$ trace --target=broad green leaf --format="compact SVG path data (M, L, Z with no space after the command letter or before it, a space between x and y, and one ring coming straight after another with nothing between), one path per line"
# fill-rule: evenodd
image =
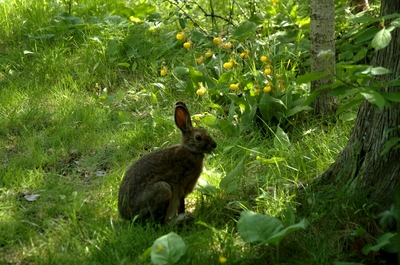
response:
M290 146L291 144L288 135L278 126L277 125L277 130L275 134L274 141L274 147L278 150L287 150Z
M358 34L355 38L355 44L359 44L370 40L374 38L380 29L374 27L370 27L368 28L367 28Z
M175 67L172 71L175 75L179 76L188 74L189 73L189 69L186 67L180 66Z
M400 27L400 18L398 18L396 19L390 23L390 25L396 27Z
M257 27L256 23L248 21L244 21L241 25L237 27L232 36L232 38L240 42L245 40L246 38L250 37L254 37Z
M314 73L308 73L298 77L296 77L298 78L294 81L298 84L306 83L317 80L327 75L323 72L316 72Z
M216 117L212 115L206 115L201 117L201 120L205 125L210 126L214 126L216 125L218 121Z
M229 83L234 73L234 71L228 71L224 73L220 76L218 81L221 83Z
M214 186L212 184L201 178L199 178L196 187L196 189L200 191L205 194L210 195L217 194L219 190Z
M173 232L172 232L159 238L155 240L152 246L151 255L151 260L154 264L158 265L171 264L177 263L182 256L186 253L188 247L184 242L180 236Z
M378 32L373 39L371 43L371 46L376 49L374 50L379 50L385 48L390 42L392 38L391 33L386 29L384 28Z
M274 234L267 239L264 243L269 243L273 244L277 246L281 241L281 240L289 234L295 231L302 229L306 229L307 225L305 218L298 223L285 228L277 233Z
M371 73L373 75L381 75L390 73L392 72L388 69L383 67L371 67L373 66L369 67L365 70L360 73L367 74Z
M197 84L197 83L202 81L203 79L203 74L199 71L190 66L189 68L188 66L189 70L189 74L191 78L191 80Z
M339 108L336 113L338 115L344 111L352 108L359 105L360 104L365 100L363 98L361 99L352 100L351 102L344 105Z
M390 151L393 147L395 148L399 148L400 145L397 144L400 144L400 137L393 137L395 138L390 138L385 144L384 148L380 154L381 156L384 155Z
M134 10L135 17L140 17L138 18L144 19L148 16L153 13L157 10L155 6L147 2L143 2L143 3L138 4L133 7L133 12Z
M243 211L237 223L238 232L244 241L248 243L255 242L263 242L272 236L278 233L283 227L283 225L280 220L266 215L257 214L251 211Z
M227 193L231 193L232 192L236 189L239 184L238 177L242 176L243 174L244 169L243 162L244 164L244 159L242 159L238 164L233 171L228 173L220 182L219 184L220 188L224 189Z
M388 69L383 67L375 67L371 69L371 74L376 75L381 75L391 73L391 70Z
M390 243L390 238L396 236L396 233L386 233L381 236L381 237L377 239L377 244L373 246L370 244L365 245L362 250L363 255L367 255L372 251L376 252L380 250L381 248Z
M105 51L105 53L107 57L111 57L115 56L119 53L122 48L122 47L118 40L114 39L110 39L112 40L109 40L107 47Z
M360 88L360 94L367 100L372 104L375 105L381 109L385 106L385 102L386 102L385 98L379 93L372 89L368 88Z
M290 117L302 111L309 111L313 109L313 108L309 106L304 106L300 105L298 106L297 106L291 109L287 112L285 116L288 117Z
M284 212L284 216L283 223L285 227L288 227L295 224L295 212L292 207L291 208L288 204Z
M201 45L200 44L205 42L206 40L207 42L207 37L204 33L197 30L193 30L192 33L191 37L193 42L197 44L197 45Z
M327 94L330 96L346 96L354 94L359 92L356 88L345 86L340 86L338 87L333 89Z
M400 102L400 92L392 92L390 93L384 92L380 94L389 101Z

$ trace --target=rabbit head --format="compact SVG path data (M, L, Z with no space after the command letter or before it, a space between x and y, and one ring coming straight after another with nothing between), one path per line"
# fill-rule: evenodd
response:
M216 148L216 143L207 132L206 130L198 128L193 128L189 112L185 104L181 102L177 102L175 105L175 122L178 128L181 130L182 134L181 145L189 150L194 153L202 153L204 154L209 153Z

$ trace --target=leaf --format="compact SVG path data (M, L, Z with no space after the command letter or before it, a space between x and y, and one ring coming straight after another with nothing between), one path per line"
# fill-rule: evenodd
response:
M383 67L369 67L365 70L361 72L364 74L368 74L371 73L373 75L381 75L391 73L391 70L388 69Z
M173 232L172 232L159 238L155 240L152 246L151 255L151 260L154 264L158 265L171 264L177 263L182 256L186 253L188 247L184 242L180 236Z
M277 130L275 134L274 141L274 147L279 150L287 150L290 146L291 144L288 135L278 126L277 125Z
M400 18L398 18L394 20L390 23L391 26L396 27L400 27Z
M238 164L233 171L229 173L221 180L219 184L220 188L224 189L227 193L230 193L234 191L237 187L239 183L238 182L238 177L242 175L243 175L244 168L243 163L244 163L244 159L242 159Z
M268 238L264 243L269 243L273 244L277 246L281 241L281 240L289 234L295 231L302 229L306 229L307 225L305 219L304 219L299 222L299 223L289 226Z
M232 36L232 38L240 42L245 40L248 37L252 37L255 35L255 31L257 28L257 27L256 23L249 21L244 21L241 25L237 27Z
M400 137L396 137L389 139L385 144L384 148L380 154L382 156L389 152L395 145L400 143ZM400 145L398 146L394 147L399 149Z
M386 102L385 98L379 93L372 89L368 88L360 88L360 94L367 100L372 104L375 105L381 109L385 106L385 102Z
M379 50L385 48L390 42L392 38L390 31L384 28L378 32L373 39L371 43L371 46L376 49L374 50Z
M304 106L301 105L297 106L291 109L286 113L286 117L290 117L302 111L309 111L313 109L313 108L309 106Z
M317 80L327 75L323 72L316 72L314 73L308 73L298 77L296 77L298 78L294 81L298 84L306 83Z
M336 115L338 115L344 111L352 108L359 105L360 104L365 100L362 97L361 99L353 100L351 102L344 105L337 110Z
M367 255L372 251L376 252L380 250L381 248L390 243L390 238L391 238L397 235L396 234L390 233L386 233L381 236L381 237L377 239L377 244L373 246L370 245L372 244L368 244L363 247L362 252L365 255Z
M295 210L294 212L293 208L288 205L287 206L284 212L284 216L283 223L285 227L287 227L293 225L295 222Z
M269 238L273 235L279 232L283 225L278 219L265 215L257 214L251 211L243 211L237 223L238 232L244 241L248 243L255 242L263 242Z
M201 178L199 178L196 187L196 189L208 195L216 194L220 191L216 187L205 180Z
M400 102L400 92L391 92L389 93L385 92L380 94L386 99L390 101L399 102Z
M174 74L178 76L185 75L189 73L189 69L186 67L180 66L175 67L172 71L173 73Z

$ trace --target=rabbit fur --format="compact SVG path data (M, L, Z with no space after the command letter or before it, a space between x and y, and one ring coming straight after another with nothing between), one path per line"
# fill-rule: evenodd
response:
M165 224L172 222L179 215L185 212L184 200L187 195L192 192L202 171L205 154L209 153L216 148L216 143L204 129L197 128L193 128L189 112L185 104L179 101L175 105L175 124L181 130L182 134L181 144L176 145L150 153L142 157L138 160L127 170L120 186L118 198L118 209L121 216L125 219L132 220L137 214L143 220L152 219L157 222Z

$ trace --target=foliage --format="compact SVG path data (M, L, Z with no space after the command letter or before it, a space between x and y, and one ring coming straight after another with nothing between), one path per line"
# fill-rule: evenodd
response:
M0 104L0 263L41 264L153 264L208 264L224 263L249 264L273 263L278 255L281 263L325 264L337 259L354 258L354 251L344 249L337 235L350 230L346 225L357 223L366 228L363 204L341 194L327 198L335 188L298 192L304 182L311 180L332 162L346 142L355 112L347 107L337 124L326 124L306 116L309 80L321 77L321 73L308 73L308 3L293 1L232 1L230 6L220 1L169 1L161 3L157 1L16 1L0 2ZM143 225L123 221L118 217L116 199L121 178L126 168L141 155L179 142L179 134L173 125L172 102L186 101L194 114L193 119L198 125L206 126L218 143L218 151L206 157L204 173L195 192L187 198L188 209L195 214L196 222L182 227L164 227L149 223ZM368 66L373 48L371 42L378 31L372 22L353 21L338 6L338 28L340 38L338 59L340 63L338 77L351 83L363 82L386 69L351 66L356 63ZM257 244L245 237L256 228L253 218L268 219L269 224L276 224L276 232L256 238ZM345 105L359 96L350 93L339 95ZM373 92L359 90L366 95Z

